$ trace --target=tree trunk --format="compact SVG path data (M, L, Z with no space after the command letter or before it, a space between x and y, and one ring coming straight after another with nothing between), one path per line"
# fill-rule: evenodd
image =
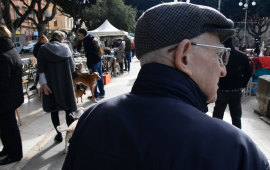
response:
M42 24L41 24L39 23L36 27L38 31L38 37L42 36L43 34L44 36L45 30L43 22Z
M3 20L2 13L2 5L1 7L2 0L0 0L0 25L2 25L2 18Z
M7 27L10 31L12 34L12 41L15 42L15 38L16 30L14 29L12 20L10 14L10 4L9 0L2 0L2 2L5 7L3 13L5 23Z

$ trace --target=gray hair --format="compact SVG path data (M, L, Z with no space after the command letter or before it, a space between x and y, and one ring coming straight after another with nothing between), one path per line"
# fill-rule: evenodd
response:
M65 34L63 32L59 31L55 31L50 37L50 39L54 39L59 41L62 42L63 42L65 38Z
M142 56L140 59L141 66L143 66L145 64L153 63L157 62L160 63L164 63L164 60L168 60L169 58L173 58L175 54L175 50L170 53L168 53L168 50L173 48L177 46L178 46L179 43L175 44L162 48L152 51ZM193 43L202 44L205 42L207 35L208 34L202 34L198 36L189 40L193 42Z

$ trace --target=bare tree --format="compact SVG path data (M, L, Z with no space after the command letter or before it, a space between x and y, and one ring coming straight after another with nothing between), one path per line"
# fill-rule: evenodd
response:
M42 0L36 0L32 0L32 3L35 1L37 5L38 9L33 9L35 16L34 18L28 16L27 19L33 22L33 23L36 27L38 31L38 35L39 37L43 35L45 30L45 29L44 25L53 19L56 13L56 3L53 4L53 7L51 12L51 16L49 17L45 17L44 15L49 6L52 1L53 0L46 0L46 3L44 7L42 9ZM23 16L16 7L14 3L10 0L9 0L12 6L19 16ZM27 3L24 2L24 0L21 0L26 7L30 8ZM35 18L37 18L37 22L36 20Z
M238 38L239 43L240 45L243 39L243 37L244 36L240 35L241 31L243 31L244 27L244 23L242 22L235 22L235 27L234 25L236 32L235 33L235 37Z
M2 13L2 0L0 0L0 25L2 25L2 18L3 20Z
M259 17L258 13L250 16L248 22L247 21L248 28L247 26L248 30L247 28L249 34L255 38L253 39L259 39L260 41L260 36L265 33L268 29L268 25L270 24L270 18L268 17Z
M58 5L58 10L64 15L68 17L72 17L73 19L73 27L72 31L77 32L77 29L82 25L85 20L83 14L82 16L82 12L85 8L89 8L90 7L98 1L98 0L61 0L53 0L53 3L57 3ZM80 23L78 26L76 23L80 18Z
M21 25L24 21L24 20L29 18L28 16L30 15L33 10L35 6L36 2L36 0L32 0L31 4L29 5L28 5L23 1L25 0L19 0L21 1L25 4L26 4L28 8L25 12L24 14L20 14L19 13L19 11L16 6L15 6L11 0L2 0L2 2L3 8L0 9L2 14L2 16L7 27L10 30L12 34L12 38L13 42L15 41L15 37L16 29L21 26ZM10 5L14 6L13 7L19 15L20 17L19 16L16 20L12 21L10 13Z

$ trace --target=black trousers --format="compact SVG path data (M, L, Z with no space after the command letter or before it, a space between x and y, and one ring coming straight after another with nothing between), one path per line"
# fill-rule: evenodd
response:
M213 117L220 118L218 119L223 119L225 108L226 110L227 104L229 104L230 115L231 115L232 120L232 124L240 129L241 129L241 118L242 114L241 101L241 91L231 92L226 92L218 90L217 96L217 100L216 100L214 109L213 113Z
M3 114L0 115L0 131L1 135L0 136L3 146L4 146L2 151L8 153L8 156L10 159L19 160L23 157L22 144L21 138L15 114L15 110L11 112Z
M51 112L51 116L52 122L57 133L59 134L61 133L57 131L57 126L61 125L60 124L59 116L59 112L57 111L53 112ZM74 120L72 116L68 115L71 113L71 109L65 111L66 113L66 122L69 127L71 125Z

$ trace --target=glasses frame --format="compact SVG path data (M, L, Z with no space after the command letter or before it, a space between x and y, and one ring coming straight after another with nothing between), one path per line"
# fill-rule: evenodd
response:
M230 53L229 53L231 50L231 48L222 47L218 46L214 46L202 44L196 44L192 42L191 41L191 45L193 45L205 47L215 48L224 50L223 53L226 52L227 53L228 51L229 55L227 61L224 63L221 57L219 55L219 59L218 59L221 65L226 66L228 64Z
M202 44L196 44L192 42L191 41L191 45L201 46L204 47L208 47L213 48L220 49L224 50L223 53L226 52L226 53L231 51L231 48L222 47L218 46L214 46ZM221 57L220 59L220 55L218 59L220 63L222 66L226 66L228 63L230 54L229 52L229 56L226 58L228 58L226 62L224 63L222 59ZM176 49L177 49L177 46L174 47L168 50L168 53L170 53Z

